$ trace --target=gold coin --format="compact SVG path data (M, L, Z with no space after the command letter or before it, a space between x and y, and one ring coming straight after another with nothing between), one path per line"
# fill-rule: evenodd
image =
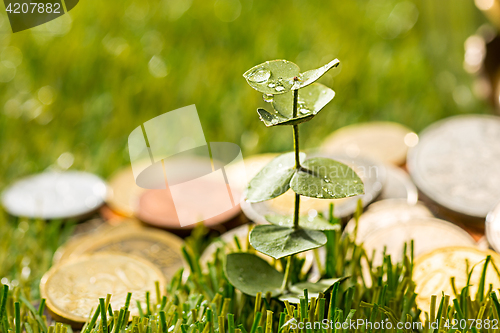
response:
M152 263L161 270L168 281L184 264L181 252L181 248L183 244L182 239L168 232L149 228L129 227L121 228L115 228L111 231L107 231L104 235L97 237L90 237L73 248L71 253L66 256L69 260L75 259L83 255L104 252L110 252L128 254L145 259Z
M359 124L346 126L334 132L324 140L321 149L327 153L336 154L344 154L352 158L361 157L365 156L376 160L380 162L397 165L403 165L406 160L406 155L409 147L416 145L419 137L408 128L400 124L392 122L370 122Z
M491 255L492 260L498 268L500 265L500 256L495 252L488 250L481 250L469 247L448 247L433 251L416 258L413 270L413 278L416 284L416 291L417 296L416 301L418 307L424 311L429 312L431 296L436 294L439 298L442 292L453 298L454 296L450 280L451 276L455 278L455 285L458 292L467 285L467 267L469 271L474 267L471 279L470 295L474 297L477 291L484 262L487 255ZM500 288L500 279L494 268L490 262L486 274L486 290L489 284L493 284L493 290Z
M120 214L131 218L136 213L140 196L145 190L137 185L134 178L133 172L131 167L127 167L118 171L113 175L111 177L108 182L108 186L109 190L106 198L106 202L110 207L111 209Z
M53 265L63 261L68 260L75 250L81 246L81 244L90 243L101 237L124 229L135 228L140 228L140 222L133 219L127 219L116 225L111 225L107 222L97 225L93 220L84 223L85 227L78 228L80 224L76 227L82 232L75 231L72 237L64 244L57 249L53 257ZM92 225L95 227L91 229Z
M86 322L97 305L100 298L105 298L107 294L112 294L111 303L112 308L116 310L123 307L128 292L132 292L132 299L129 310L132 316L139 314L136 301L145 304L145 291L155 293L155 281L159 281L161 289L165 284L165 278L159 269L151 263L143 259L121 254L111 253L101 253L78 258L77 260L64 262L51 268L43 277L40 283L40 292L42 297L46 299L47 306L52 313L63 320L76 324Z

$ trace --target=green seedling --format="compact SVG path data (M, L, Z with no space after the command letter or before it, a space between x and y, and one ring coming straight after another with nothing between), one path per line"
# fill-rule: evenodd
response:
M347 165L325 157L307 157L299 148L299 124L313 119L335 96L335 91L315 81L340 63L336 59L321 67L301 73L297 64L284 60L269 61L254 67L243 74L249 85L264 95L264 100L272 105L271 111L259 108L257 111L261 119L267 127L282 126L292 126L294 151L278 156L267 165L249 182L246 193L246 201L253 203L274 199L291 189L295 194L294 216L283 216L279 215L265 216L270 225L257 225L249 235L250 243L256 250L277 259L286 258L286 267L283 274L261 259L250 253L236 253L228 255L226 266L226 274L231 284L244 293L255 296L257 292L270 292L274 296L285 294L296 294L290 284L293 256L299 253L320 247L327 243L327 237L323 231L338 229L339 225L330 223L319 216L312 218L300 216L300 202L301 196L323 199L338 199L364 194L364 186L359 176ZM324 291L336 281L329 281Z

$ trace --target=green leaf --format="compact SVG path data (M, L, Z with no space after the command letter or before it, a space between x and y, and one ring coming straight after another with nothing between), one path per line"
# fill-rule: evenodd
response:
M271 292L272 296L279 295L284 276L263 259L253 254L247 253L232 253L227 255L225 270L226 277L233 286L245 294L253 296L260 292L264 294Z
M291 187L295 193L309 197L325 199L337 199L349 197L357 195L364 194L364 186L362 181L355 171L348 166L335 160L321 157L316 157L305 161L302 165L302 169L293 175L291 182Z
M279 299L282 301L288 300L291 303L297 304L301 302L299 298L304 295L304 289L307 289L309 297L318 297L320 293L325 293L329 291L333 286L336 282L340 281L340 283L348 279L348 277L343 277L341 278L337 278L323 279L316 282L302 282L291 286L289 292L280 296Z
M268 61L252 68L245 72L243 75L251 87L260 92L273 95L282 94L290 91L294 82L294 78L299 76L300 70L298 66L290 61L282 60L275 60L273 61Z
M298 76L299 80L295 81L292 87L292 90L295 90L303 88L309 85L317 80L332 68L337 67L340 63L338 59L334 59L334 60L323 66L317 69L307 71L302 73Z
M295 172L295 155L293 151L289 153L283 154L275 158L264 167L248 184L246 195L246 201L253 203L260 202L274 198L286 192L290 187L290 181ZM303 161L306 155L304 153L300 153L299 160Z
M295 229L287 227L272 225L257 225L251 232L249 237L251 245L257 250L276 259L279 259L290 255L295 254L319 247L325 244L327 239L324 233L317 230L299 229Z
M300 227L313 230L340 230L340 224L332 224L320 216L312 217L304 216L299 217L299 223ZM293 227L293 216L273 215L266 215L265 217L267 221L275 225L289 227Z
M335 92L331 89L319 83L314 83L301 90L300 91L298 97L297 116L293 118L293 92L289 92L285 94L274 96L272 104L274 109L272 113L260 108L257 111L261 119L265 124L268 127L280 125L296 125L308 121L321 111L323 107L331 101L335 97Z

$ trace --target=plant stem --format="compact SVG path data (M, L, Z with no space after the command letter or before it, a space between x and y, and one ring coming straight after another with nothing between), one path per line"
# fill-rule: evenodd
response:
M299 135L298 125L293 125L294 153L295 151L295 166L296 172L300 169L301 165L300 166ZM293 255L287 256L287 265L285 270L285 274L281 290L288 290L289 285L291 276L290 277L292 263L292 259ZM300 194L295 194L294 217L294 224L293 228L298 230L299 226L300 197ZM297 117L298 95L298 90L294 90L293 111L293 118Z
M295 165L296 171L301 168L300 164L299 152L299 134L298 125L293 125L294 150L295 152ZM294 221L294 229L298 229L299 227L300 195L295 193ZM297 115L298 97L298 89L294 91L293 114L294 119Z
M287 257L287 262L285 271L285 275L283 280L283 284L282 285L281 290L288 290L288 288L291 276L290 274L291 272L292 260L292 256L294 255L291 255Z

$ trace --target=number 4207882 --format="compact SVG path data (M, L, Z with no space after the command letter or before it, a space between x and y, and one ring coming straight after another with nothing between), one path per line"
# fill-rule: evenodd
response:
M18 14L25 13L54 13L61 14L61 3L28 3L9 3L6 9L7 12L12 13L20 13Z

